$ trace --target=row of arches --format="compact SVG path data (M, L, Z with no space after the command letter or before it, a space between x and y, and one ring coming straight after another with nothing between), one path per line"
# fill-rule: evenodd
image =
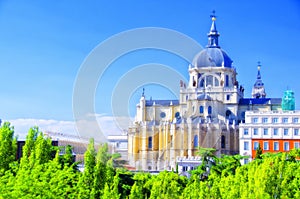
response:
M210 87L216 87L223 86L224 82L224 81L220 79L221 78L216 75L207 75L200 77L198 80L198 84L197 86L193 76L193 85L194 87L198 86L199 88ZM225 87L228 87L229 85L229 75L225 75Z

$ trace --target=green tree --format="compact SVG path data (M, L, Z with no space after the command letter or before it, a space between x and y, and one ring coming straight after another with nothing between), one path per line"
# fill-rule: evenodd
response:
M17 141L15 137L14 136L14 129L10 124L9 122L5 122L0 128L0 173L2 174L9 169L9 165L13 162L16 161Z
M75 157L73 155L73 147L70 145L68 145L60 149L61 150L65 151L64 152L64 154L60 156L59 155L59 160L60 164L64 167L69 167L73 168L74 171L77 171L78 169L78 162L75 162Z
M192 199L205 198L204 196L203 198L203 193L201 193L205 190L201 189L201 182L197 175L192 175L189 181L189 182L185 188L182 193L182 198L187 199Z
M172 172L162 171L164 172L160 172L156 177L152 178L152 180L153 186L152 184L150 199L159 198L172 198L174 199L179 198L180 194L184 187L179 181L181 180L178 175L178 174Z
M98 152L96 158L96 164L94 174L94 183L91 194L92 198L99 198L101 195L105 187L107 176L107 166L106 166L108 159L109 161L108 146L106 142L105 144L101 144L98 150Z
M216 165L217 158L215 155L216 149L212 148L199 148L199 150L197 153L201 158L201 164L194 170L190 173L198 175L200 178L200 179L204 180L207 179L211 168Z
M90 195L94 186L94 171L96 164L96 153L94 145L94 139L90 139L90 141L87 149L84 155L84 170L82 175L80 176L78 184L78 189L79 191L78 198L90 198Z
M110 187L106 182L105 187L103 193L102 199L119 199L121 194L119 194L118 188L119 182L119 178L118 174L116 174L113 179L113 183Z
M26 137L25 145L23 146L22 151L23 151L22 156L20 163L21 168L26 167L30 167L29 162L29 157L33 156L34 151L35 147L35 142L37 138L38 134L38 127L33 127L31 128L30 128Z
M137 185L137 183L135 182L131 189L130 196L129 194L129 199L143 199L144 197L142 189L143 189L141 185Z
M256 159L262 159L262 149L259 143L257 150L256 148L255 160Z
M52 144L52 142L50 138L45 138L42 132L39 132L38 127L36 130L38 134L36 141L35 139L34 148L34 152L35 156L34 158L35 164L43 164L47 162L53 158L51 157L54 151Z
M243 156L239 155L222 155L222 157L220 158L216 158L216 163L212 168L212 170L216 172L220 175L226 175L226 176L230 175L235 174L236 169L241 166L240 160L244 158Z
M134 180L137 185L137 187L142 188L142 193L144 197L145 198L149 198L150 196L151 191L153 183L151 174L149 173L136 173L133 177Z
M78 179L78 177L80 173L73 169L72 165L64 164L66 165L62 166L59 160L59 154L57 151L56 158L51 161L47 163L47 168L43 175L43 179L47 179L48 180L49 190L46 192L48 193L47 198L75 198L76 196L76 191Z

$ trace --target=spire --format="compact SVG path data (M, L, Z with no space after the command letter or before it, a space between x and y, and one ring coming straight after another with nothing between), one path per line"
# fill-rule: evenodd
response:
M260 72L261 66L260 61L256 62L258 63L257 70L258 68L257 79L257 80L261 79L261 75Z
M262 81L260 72L261 66L260 62L258 62L258 64L257 69L258 67L257 77L256 81L252 89L252 97L255 98L265 98L266 96L265 88L264 87L264 83Z
M142 97L145 97L145 88L143 88Z
M216 22L215 24L216 18L215 12L213 9L212 14L213 15L210 15L212 22L211 29L210 27L210 32L208 34L208 43L207 47L210 48L219 48L218 42L218 38L220 34L218 32L216 28Z

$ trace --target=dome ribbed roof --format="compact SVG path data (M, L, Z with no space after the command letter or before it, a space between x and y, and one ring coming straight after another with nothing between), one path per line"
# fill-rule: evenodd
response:
M199 52L194 58L192 64L193 66L198 68L203 67L224 67L231 68L232 66L232 61L230 58L226 53L226 52L219 48L209 48L209 47Z

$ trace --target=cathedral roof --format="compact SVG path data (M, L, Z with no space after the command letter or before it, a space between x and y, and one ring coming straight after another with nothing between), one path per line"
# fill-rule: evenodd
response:
M212 20L212 24L210 30L208 34L208 44L205 49L204 49L197 54L194 58L192 64L193 66L198 68L201 67L224 67L231 68L232 66L232 61L225 51L221 49L218 43L219 32L217 30L215 22L216 21L216 17L213 12L213 15L211 15Z
M151 106L155 105L166 106L175 105L179 105L179 100L154 100L150 99L152 100L146 100L146 106Z
M281 103L282 99L280 98L243 98L239 100L239 105L262 105L266 104L281 105Z

